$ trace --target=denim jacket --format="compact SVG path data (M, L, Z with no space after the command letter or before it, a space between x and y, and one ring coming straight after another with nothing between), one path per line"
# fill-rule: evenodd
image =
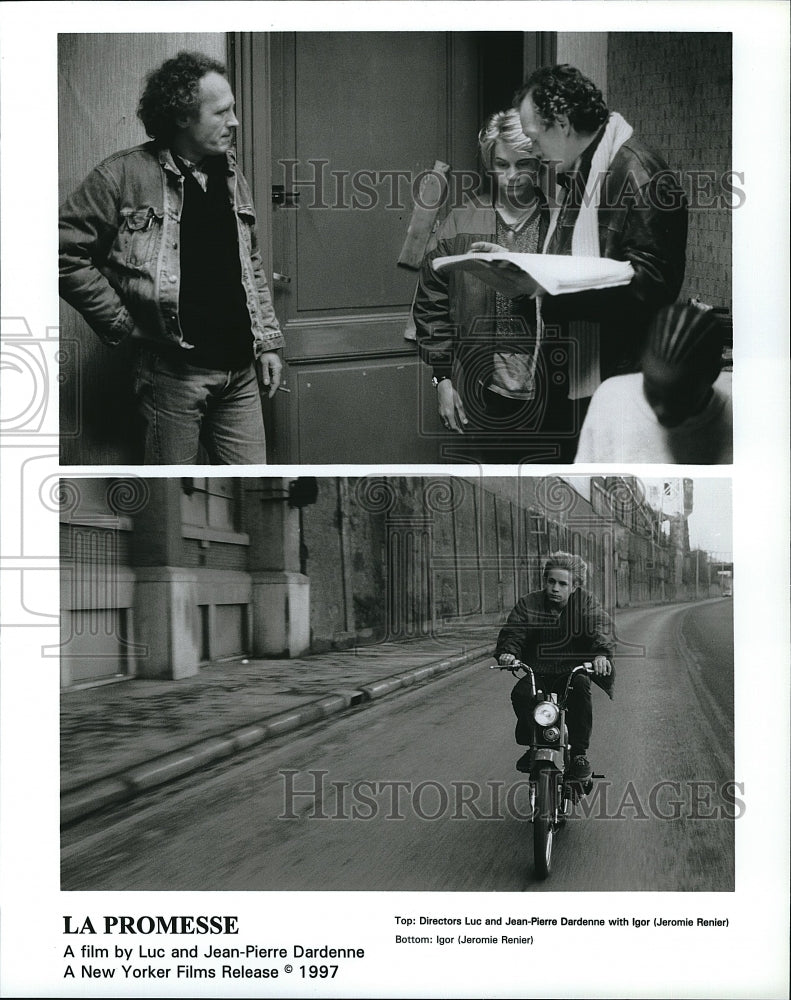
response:
M114 154L98 165L63 205L60 216L60 295L78 310L104 343L114 346L129 337L166 342L190 349L179 324L180 254L180 227L184 180L169 151L151 142ZM258 245L251 193L232 152L226 153L229 198L236 216L242 280L250 316L255 356L283 346L282 334L275 315Z

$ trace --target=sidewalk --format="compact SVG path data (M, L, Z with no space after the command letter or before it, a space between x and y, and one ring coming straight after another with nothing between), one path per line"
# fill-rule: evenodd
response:
M437 636L377 644L294 659L240 659L211 664L191 678L175 681L131 680L61 694L61 824L67 824L110 805L126 801L150 789L270 739L416 683L436 677L492 654L499 625L470 624L444 630Z

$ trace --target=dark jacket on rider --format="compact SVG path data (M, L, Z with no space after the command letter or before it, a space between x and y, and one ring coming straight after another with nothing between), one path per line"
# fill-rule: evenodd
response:
M504 653L510 653L542 675L558 675L601 654L612 660L616 646L612 620L592 594L581 587L571 594L565 607L560 612L548 601L544 590L534 591L521 598L511 612L499 635L495 652L496 659ZM612 698L615 676L614 669L610 675L595 675L591 678Z

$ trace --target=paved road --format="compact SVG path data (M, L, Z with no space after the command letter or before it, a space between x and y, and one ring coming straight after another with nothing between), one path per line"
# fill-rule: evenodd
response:
M729 652L730 600L690 607L652 608L630 613L628 633L621 634L616 701L612 703L597 689L594 696L595 723L591 757L595 770L605 773L590 815L572 819L556 842L554 873L547 883L536 882L532 873L530 824L519 818L525 807L524 790L512 765L516 758L509 701L510 675L489 670L488 662L470 666L440 681L337 720L166 791L101 825L77 827L64 835L62 882L63 889L302 890L733 890L734 826L719 790L733 776L730 693L709 689L722 678L710 666ZM287 783L297 793L324 785L321 794L287 796Z

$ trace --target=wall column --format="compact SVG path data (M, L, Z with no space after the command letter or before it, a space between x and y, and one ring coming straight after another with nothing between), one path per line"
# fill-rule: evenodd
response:
M249 566L252 582L252 636L254 656L297 657L307 652L310 646L310 594L309 577L300 572L300 553L299 511L289 505L289 479L277 477L245 481L246 500L250 538Z
M197 574L194 570L180 567L182 556L181 484L179 479L145 479L149 495L148 503L136 513L132 546L136 580L135 587L135 609L136 639L142 648L138 656L137 675L144 678L180 679L197 674L200 668L200 637L195 617Z
M197 633L195 617L197 574L192 570L166 566L150 566L137 569L135 612L138 642L145 648L138 658L137 676L146 678L181 679L198 673L200 660L200 637Z

